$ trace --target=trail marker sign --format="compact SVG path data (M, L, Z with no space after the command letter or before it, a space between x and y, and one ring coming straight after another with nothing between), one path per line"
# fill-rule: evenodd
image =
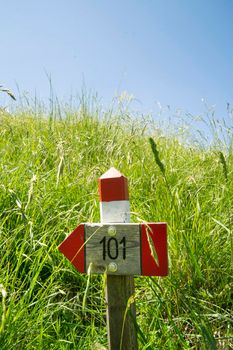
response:
M130 209L127 178L114 168L111 168L99 178L100 210L101 223L91 224L89 223L81 224L60 244L59 249L71 262L78 271L85 274L90 267L92 273L106 273L107 275L105 295L106 299L107 313L107 326L109 350L138 350L136 329L134 325L136 321L136 309L134 301L134 275L157 276L165 276L168 272L167 239L166 223L152 223L130 224ZM130 305L127 303L131 297Z
M59 249L71 262L78 271L82 273L86 273L91 263L91 273L105 273L116 275L135 275L158 276L166 276L168 272L167 241L166 223L149 223L145 224L123 223L101 223L88 224L81 224L60 244Z

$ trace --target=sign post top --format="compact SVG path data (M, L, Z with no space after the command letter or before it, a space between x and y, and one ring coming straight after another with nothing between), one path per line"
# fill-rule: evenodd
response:
M103 202L119 201L124 200L128 201L129 199L128 188L128 181L126 177L113 167L112 167L104 174L99 178L99 189L100 201Z
M102 179L117 178L124 176L123 177L125 176L121 174L118 170L113 167L112 167L100 177L101 181Z

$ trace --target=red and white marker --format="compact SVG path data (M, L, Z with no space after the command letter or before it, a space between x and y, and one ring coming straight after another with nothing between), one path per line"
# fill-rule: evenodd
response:
M115 223L130 223L130 209L128 187L128 179L113 167L99 178L100 209L101 223L114 223L108 229L107 243L104 248L110 258L117 256L112 254L113 251L119 253L119 245L121 249L120 259L109 260L106 266L106 271L113 273L112 277L110 273L107 275L105 292L105 296L107 308L107 312L106 316L107 322L108 344L109 350L115 350L119 349L126 350L131 349L138 350L136 329L133 325L132 318L136 324L136 312L135 303L130 304L131 319L128 312L126 313L129 298L135 295L134 279L132 274L128 269L128 257L127 248L129 235L126 234L120 237L122 230L116 229ZM119 276L113 274L119 273L119 266L122 262L128 272L128 276L119 275ZM140 255L138 254L135 262L131 260L131 267L136 263L139 267ZM133 258L133 252L131 252L131 259ZM114 242L116 244L110 244Z
M92 273L107 273L106 290L107 318L108 329L109 349L114 350L121 348L124 350L133 349L138 350L136 333L131 318L124 313L128 307L128 300L134 293L134 282L133 275L158 276L166 276L168 272L167 238L166 227L166 223L154 223L130 224L130 209L127 178L120 173L115 168L111 168L99 178L100 209L101 223L95 224L81 224L60 244L59 249L71 262L78 271L82 273L87 273L89 266ZM130 304L131 316L136 319L135 303Z
M104 174L99 178L99 184L100 206L100 210L101 222L105 222L126 223L130 222L130 209L128 189L128 183L127 178L114 168L112 167Z
M167 233L167 227L166 223L153 223L129 224L130 220L130 209L127 178L120 173L116 169L112 168L99 178L101 224L81 224L60 244L59 249L71 262L78 271L82 273L86 273L90 264L92 263L92 273L102 273L106 272L113 275L133 275L156 276L166 276L168 272Z

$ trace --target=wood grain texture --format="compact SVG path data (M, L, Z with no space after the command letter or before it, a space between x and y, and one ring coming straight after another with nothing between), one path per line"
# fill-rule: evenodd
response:
M98 224L85 224L86 255L86 265L87 269L91 262L91 269L92 273L102 273L107 272L107 274L120 275L141 275L141 259L140 236L140 224L104 224L106 225ZM111 262L115 263L118 269L114 272L111 272L108 267ZM116 230L116 234L113 236L109 235L108 231L110 226L114 226Z
M108 332L109 346L109 350L120 350L120 345L122 350L138 350L136 330L132 318L132 316L136 322L136 308L134 302L130 304L128 309L128 305L129 298L133 296L135 292L134 287L134 280L132 276L114 276L108 275L107 278L106 292L107 312L107 322ZM126 313L125 323L124 321L124 317Z

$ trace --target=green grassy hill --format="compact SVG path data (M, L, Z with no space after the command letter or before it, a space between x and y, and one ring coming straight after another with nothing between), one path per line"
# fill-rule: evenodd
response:
M135 277L139 349L229 349L233 348L232 325L232 309L233 291L232 274L233 252L232 228L233 218L233 157L231 148L206 150L182 145L176 138L164 138L153 125L123 116L98 118L81 109L78 113L67 113L66 118L59 120L26 113L13 115L0 111L0 331L0 350L28 350L99 349L107 344L104 293L104 277L92 275L87 291L87 276L79 274L57 250L59 244L80 222L99 222L99 204L97 184L98 178L112 166L128 177L132 215L132 221L167 221L168 227L170 276L163 278ZM153 154L148 135L155 141L156 149ZM88 297L83 305L85 289Z

